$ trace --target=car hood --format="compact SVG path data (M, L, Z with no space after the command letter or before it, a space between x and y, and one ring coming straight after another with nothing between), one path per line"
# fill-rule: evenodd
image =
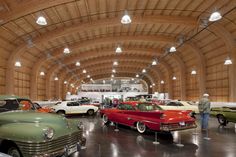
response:
M10 111L8 112L0 113L0 122L3 123L38 123L47 123L56 124L64 126L64 127L68 125L67 122L66 118L62 116L54 114L45 113L41 113L32 111Z

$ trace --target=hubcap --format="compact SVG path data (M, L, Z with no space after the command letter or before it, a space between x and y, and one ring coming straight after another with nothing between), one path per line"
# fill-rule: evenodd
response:
M140 122L137 123L137 128L139 132L143 133L144 132L146 128L145 124L144 124Z
M20 155L19 151L15 148L10 148L8 152L8 154L12 156L13 157L20 157Z

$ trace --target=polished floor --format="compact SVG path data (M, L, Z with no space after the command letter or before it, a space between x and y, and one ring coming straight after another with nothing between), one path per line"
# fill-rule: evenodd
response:
M170 134L157 133L157 134L150 132L144 135L139 134L136 130L128 127L122 126L118 126L119 131L115 131L116 127L111 125L107 126L103 124L99 116L92 117L84 116L78 116L74 117L69 117L81 120L85 126L85 130L84 134L87 139L86 149L80 150L79 155L76 154L72 156L87 157L155 157L198 157L236 157L236 129L234 123L230 123L225 127L219 126L216 118L210 118L209 123L209 129L208 134L204 132L201 132L200 128L195 129L186 131L182 131L174 132ZM154 141L157 141L161 144L153 144Z

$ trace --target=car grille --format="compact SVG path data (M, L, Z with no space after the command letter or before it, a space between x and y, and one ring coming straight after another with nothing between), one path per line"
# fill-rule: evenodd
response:
M77 142L81 141L82 137L82 131L78 131L69 135L63 136L53 140L49 141L41 142L37 143L31 142L16 142L16 143L20 149L24 157L41 156L55 156L60 155L63 153L64 149L66 146L69 147L73 145L77 144Z

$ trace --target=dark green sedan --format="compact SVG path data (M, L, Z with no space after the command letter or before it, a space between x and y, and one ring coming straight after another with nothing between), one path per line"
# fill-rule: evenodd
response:
M211 111L211 115L216 117L218 118L218 122L222 125L226 126L228 122L231 122L236 123L236 107L215 107L217 108L212 108Z

